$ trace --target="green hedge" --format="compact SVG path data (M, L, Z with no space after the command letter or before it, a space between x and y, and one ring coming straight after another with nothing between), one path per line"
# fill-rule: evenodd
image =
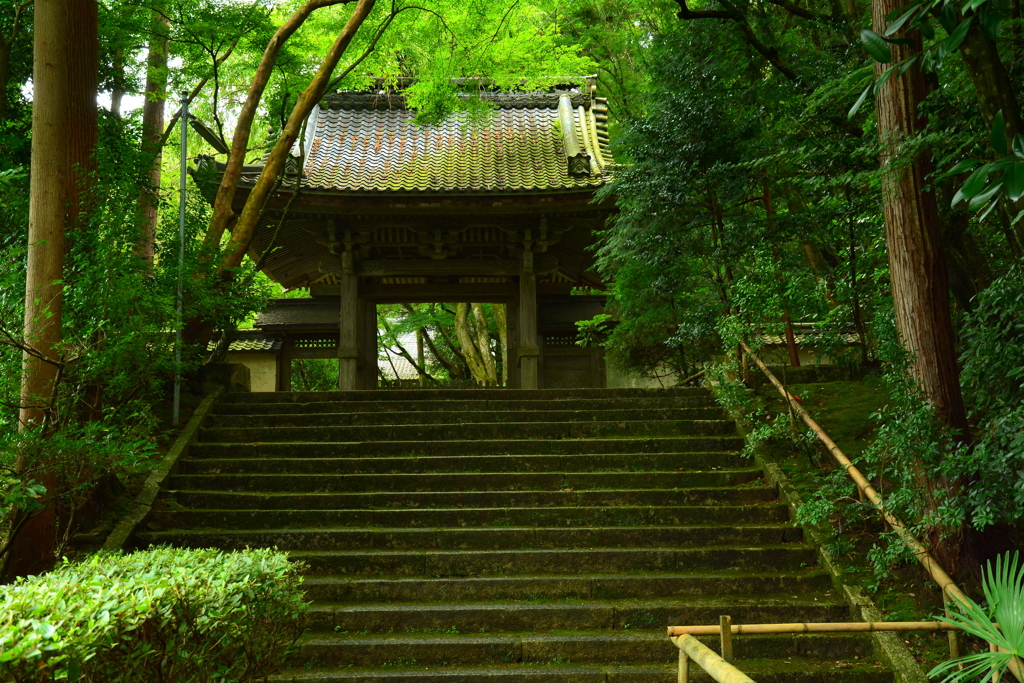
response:
M22 683L50 681L126 683L157 682L256 681L279 669L301 633L306 605L301 587L300 568L276 550L254 550L226 554L220 551L157 548L126 555L102 555L80 564L66 563L54 572L0 587L0 681Z

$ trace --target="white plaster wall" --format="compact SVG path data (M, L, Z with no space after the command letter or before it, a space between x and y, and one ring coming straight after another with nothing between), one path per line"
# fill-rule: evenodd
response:
M276 391L277 381L277 362L275 354L269 353L229 353L226 360L230 363L237 363L245 365L250 369L251 391L256 392L271 392Z
M644 377L634 373L617 368L609 363L606 368L607 388L665 388L673 386L680 380L674 373L660 378Z

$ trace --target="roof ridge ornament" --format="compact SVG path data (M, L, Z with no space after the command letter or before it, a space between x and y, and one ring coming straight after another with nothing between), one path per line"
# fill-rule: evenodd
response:
M582 147L576 133L576 126L572 102L568 95L560 95L558 106L558 119L563 141L563 148L567 161L569 175L573 177L591 176L590 156Z

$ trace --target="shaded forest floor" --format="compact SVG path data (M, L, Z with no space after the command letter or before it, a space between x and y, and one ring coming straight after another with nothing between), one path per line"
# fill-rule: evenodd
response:
M868 554L885 530L876 515L864 521L845 522L835 519L820 526L823 536L830 539L829 546L846 573L846 584L865 588L887 620L900 621L933 620L944 612L939 587L928 579L916 561L891 568L887 576L879 579L873 570ZM789 384L789 392L798 398L812 416L848 456L855 461L874 440L877 425L874 415L888 400L888 389L879 377L868 376L861 380ZM838 469L834 459L816 439L810 446L801 439L796 442L787 438L769 440L765 446L791 480L805 501L810 500L829 474ZM948 639L944 633L904 633L905 643L926 672L949 657ZM774 388L765 382L755 391L755 405L776 414L787 412L786 403ZM980 651L981 645L979 640L974 646ZM851 497L855 490L851 482Z

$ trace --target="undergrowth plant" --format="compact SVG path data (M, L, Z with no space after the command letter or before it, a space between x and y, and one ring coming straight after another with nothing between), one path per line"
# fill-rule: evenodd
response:
M944 674L943 683L958 683L962 681L999 680L1014 660L1024 655L1024 568L1019 561L1019 552L997 557L994 565L989 562L983 575L982 586L985 600L982 606L968 597L966 602L956 601L956 609L947 617L939 617L940 621L957 627L997 647L997 650L973 654L943 662L929 672L929 677L936 678Z

